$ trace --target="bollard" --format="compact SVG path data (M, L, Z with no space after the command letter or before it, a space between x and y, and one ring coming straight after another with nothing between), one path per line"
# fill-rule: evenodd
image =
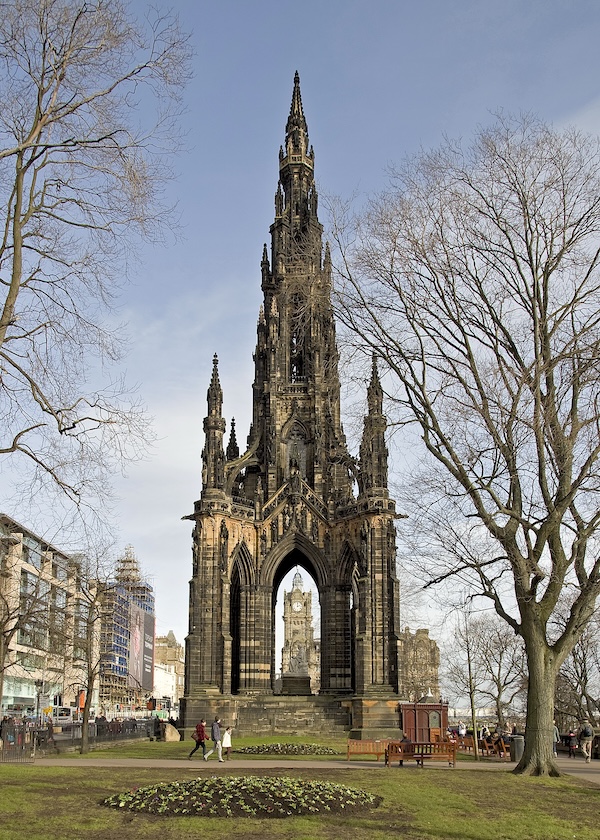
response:
M510 746L510 759L515 762L519 762L523 755L524 749L524 736L520 735L513 735L511 739Z

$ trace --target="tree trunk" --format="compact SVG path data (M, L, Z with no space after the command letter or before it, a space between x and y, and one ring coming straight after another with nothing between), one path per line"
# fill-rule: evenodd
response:
M96 674L93 668L88 668L85 690L85 698L83 710L82 731L82 737L80 753L83 754L89 752L89 721L92 695ZM90 649L93 627L93 623L90 622L88 628L88 651Z
M0 703L3 697L4 679L5 663L6 651L7 647L5 643L4 633L0 631Z
M82 736L80 752L82 754L89 752L89 705L86 697L86 705L88 708L84 708L82 724Z
M537 776L560 776L560 772L554 761L553 752L553 739L554 693L557 669L557 664L544 639L536 637L532 633L533 638L525 639L529 674L529 686L527 696L527 711L524 753L513 773Z
M497 695L495 700L496 710L496 716L498 723L498 727L501 732L505 730L505 723L503 710L501 702L501 690L496 686Z

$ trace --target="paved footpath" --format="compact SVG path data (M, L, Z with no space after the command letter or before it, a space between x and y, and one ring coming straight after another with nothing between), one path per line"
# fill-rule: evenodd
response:
M243 769L253 770L262 769L281 769L285 770L298 769L369 769L374 771L397 772L424 772L411 763L399 768L395 766L388 770L382 761L343 760L329 761L294 760L281 758L255 760L251 759L231 759L221 764L212 759L206 762L202 760L170 759L93 758L93 751L89 756L76 758L56 757L35 759L35 766L91 767L155 769L184 769L212 773ZM573 759L561 756L555 761L561 771L600 786L600 760L594 760L588 765L580 756ZM506 761L482 761L478 763L467 761L457 761L456 771L475 770L484 772L507 771L515 767L515 763ZM424 770L453 770L443 762L429 762Z

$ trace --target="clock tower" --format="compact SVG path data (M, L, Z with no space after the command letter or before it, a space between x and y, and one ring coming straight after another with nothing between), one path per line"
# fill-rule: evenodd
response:
M317 693L320 685L320 643L314 640L314 631L312 611L312 591L303 591L304 584L300 573L296 572L293 581L291 593L284 593L284 644L282 652L282 693Z

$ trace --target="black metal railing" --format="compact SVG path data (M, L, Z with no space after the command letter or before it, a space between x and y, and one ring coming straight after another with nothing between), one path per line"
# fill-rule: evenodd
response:
M51 728L46 725L41 726L34 723L23 723L3 722L0 743L0 763L23 763L32 762L37 754L75 749L81 746L83 723L74 723ZM101 743L156 737L154 721L140 720L126 720L122 721L107 721L89 722L88 727L88 740L90 745Z

